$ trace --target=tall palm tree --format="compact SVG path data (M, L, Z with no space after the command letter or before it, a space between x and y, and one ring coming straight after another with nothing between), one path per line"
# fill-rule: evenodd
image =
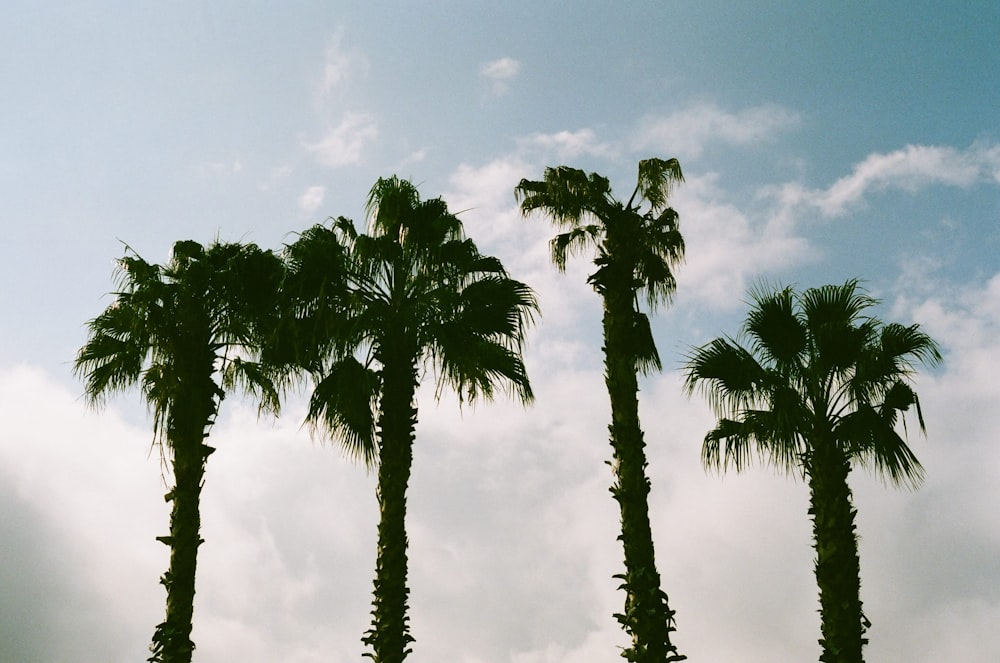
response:
M676 288L673 269L683 259L684 243L678 228L678 214L666 204L672 186L684 180L678 160L647 159L639 162L638 182L625 204L614 198L607 178L564 166L546 169L542 181L521 180L515 191L524 215L540 209L565 231L551 241L552 260L562 272L570 255L596 247L595 270L587 280L603 299L603 329L606 383L611 403L610 441L613 449L615 481L611 491L620 507L625 573L617 575L626 594L624 612L614 615L632 639L632 646L621 653L627 660L647 663L684 660L669 638L674 629L674 612L669 607L656 567L648 509L649 480L646 474L645 444L638 416L638 373L661 369L647 315L639 310L640 294L651 311L669 300Z
M364 654L377 663L400 663L410 651L407 605L406 491L410 475L417 411L416 394L424 365L430 367L437 376L438 394L447 386L457 391L463 401L492 398L499 385L526 403L533 398L521 355L526 328L538 306L528 286L510 278L497 258L481 255L441 198L422 200L412 183L393 177L379 180L371 190L367 205L369 229L360 235L348 219L336 219L330 228L316 225L285 250L289 269L286 290L295 294L284 308L293 312L290 324L300 348L289 355L313 376L315 386L310 400L309 421L343 442L349 451L378 466L377 497L380 509L372 626L362 640L372 651Z
M925 430L919 400L911 384L916 362L933 366L942 360L937 344L915 325L886 324L871 315L870 308L877 304L853 279L842 285L828 285L798 293L788 287L773 292L761 289L752 292L752 306L739 339L722 337L692 351L686 366L687 391L703 390L719 418L717 426L705 436L702 458L707 468L743 470L755 455L788 472L801 475L808 482L822 622L821 661L828 663L860 663L868 625L860 598L860 571L854 509L848 478L853 463L871 468L894 484L915 487L922 479L923 469L897 428L903 414L913 405L921 433Z
M123 391L138 383L153 414L154 438L172 468L175 484L165 497L172 505L169 536L157 538L171 548L169 569L160 580L167 590L166 619L156 627L151 646L151 662L190 663L194 644L191 637L197 553L201 541L199 503L207 457L215 450L205 442L226 390L239 385L257 396L263 409L278 411L277 393L270 378L250 359L269 315L273 315L281 264L278 257L253 245L213 243L207 250L192 240L175 243L171 258L165 266L150 264L130 251L119 261L118 290L111 305L89 323L89 338L76 357L75 372L84 379L86 395L92 405L100 405L109 393Z

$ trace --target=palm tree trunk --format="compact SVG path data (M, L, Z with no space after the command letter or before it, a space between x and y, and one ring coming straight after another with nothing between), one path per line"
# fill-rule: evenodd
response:
M625 573L615 576L623 581L620 587L626 591L625 610L615 616L632 638L632 646L621 654L628 660L643 663L660 663L684 660L670 640L670 634L674 629L674 612L669 609L667 597L660 587L660 577L655 567L654 550L648 511L648 498L650 483L645 471L647 462L644 450L645 445L638 415L638 389L634 351L635 314L633 305L634 295L630 288L609 289L604 290L604 327L606 382L611 402L612 418L610 439L614 454L613 470L616 479L610 490L621 508L621 539L624 549Z
M175 402L169 416L167 440L171 452L175 487L165 496L172 504L169 536L157 538L171 548L169 568L160 581L167 591L165 620L156 627L150 648L153 655L147 660L153 663L190 663L195 646L190 637L193 623L193 609L198 547L204 542L200 537L200 496L207 458L215 450L204 442L218 406L215 396L217 387L210 378L196 385L186 381L187 393Z
M409 646L414 640L408 631L407 538L405 527L406 491L411 471L414 431L417 419L417 410L414 404L417 379L412 357L398 351L394 359L387 359L382 371L383 381L379 420L379 465L377 494L380 510L376 575L374 583L373 624L362 640L373 649L373 653L365 653L376 663L401 663L411 650Z
M811 495L809 512L813 520L813 534L816 553L815 572L820 595L822 639L818 640L823 650L819 660L824 663L863 663L862 647L868 642L863 633L870 624L863 614L860 596L860 566L852 495L848 482L850 467L847 457L837 446L819 438L814 444L812 456L806 464Z

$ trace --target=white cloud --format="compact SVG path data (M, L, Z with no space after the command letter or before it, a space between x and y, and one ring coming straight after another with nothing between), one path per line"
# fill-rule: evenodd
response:
M306 189L299 198L298 202L300 210L305 214L309 215L316 211L322 204L324 200L326 192L326 187L321 185L314 185Z
M526 138L518 139L520 149L539 149L546 155L552 155L556 158L566 160L585 155L609 158L615 158L620 150L616 144L598 140L596 133L591 129L585 128L575 131L569 131L565 130L549 134L536 133Z
M399 161L393 168L394 172L399 172L405 170L413 164L420 163L426 159L429 153L428 148L420 148L408 154Z
M238 173L242 171L244 166L241 160L237 159L230 162L217 161L200 163L195 166L195 171L199 177L218 177Z
M17 619L0 624L0 660L71 661L83 646L100 660L142 660L156 624L162 620L165 592L157 580L168 566L168 549L154 538L169 530L169 508L155 451L150 455L151 429L126 423L111 406L99 413L87 412L77 397L36 369L22 367L0 371L0 415L6 424L0 442L0 530L4 536L3 599L5 614L32 617L30 649L24 649L10 633ZM355 658L361 646L355 644L368 623L368 603L374 559L376 513L372 477L343 460L339 451L312 444L299 426L303 409L292 401L286 417L277 422L258 421L253 409L227 398L210 441L218 450L209 462L201 502L204 545L200 548L194 636L202 660L219 662L237 660L314 662ZM300 618L303 614L323 615L317 620ZM342 572L356 564L359 573Z
M730 309L739 305L749 284L764 275L811 262L817 257L817 251L797 230L794 223L772 210L750 215L726 201L724 193L717 188L715 174L689 178L675 191L673 205L680 213L681 230L685 239L687 260L677 272L679 302L690 302L722 309Z
M896 189L912 193L933 185L941 185L965 188L992 179L1000 184L1000 146L976 144L965 150L959 150L949 146L910 145L888 153L873 153L854 166L850 174L839 179L826 189L821 190L809 189L797 183L790 183L770 189L770 194L787 206L804 205L818 209L824 216L833 217L845 214L850 208L864 203L866 197L874 192Z
M641 120L635 132L632 142L634 150L655 149L674 154L683 162L699 158L709 144L735 145L749 145L767 140L779 133L798 128L801 122L799 113L777 105L766 105L749 108L734 113L723 110L712 104L700 104L665 116L651 116Z
M426 158L428 151L425 147L410 154L406 159L406 163L415 163L423 161Z
M378 136L378 128L375 119L369 114L357 112L346 113L340 124L327 130L318 142L305 145L306 149L313 153L319 163L325 166L335 167L358 163L362 158L364 147Z
M521 67L521 63L517 60L507 57L484 63L480 68L479 75L490 83L492 93L498 96L504 94L509 90L510 84L519 74Z
M277 190L282 188L284 183L288 181L293 172L293 168L287 164L282 165L271 168L265 177L258 181L257 188L261 191L267 192Z
M994 181L1000 184L1000 143L992 145L984 144L977 144L974 147L978 152L986 168L990 171Z
M0 529L4 542L3 611L10 616L37 614L36 629L50 638L29 638L32 655L12 656L9 647L17 648L18 634L7 631L17 623L6 618L0 628L0 660L72 660L67 643L90 641L86 648L99 660L139 659L155 625L163 618L162 589L155 581L166 567L166 549L153 538L167 532L167 513L156 455L149 457L151 431L136 431L111 410L98 417L87 413L82 402L36 368L21 366L0 371L0 415L5 425L0 441ZM27 519L23 527L17 527L22 513ZM109 631L103 624L116 624Z
M527 351L538 402L527 410L504 399L461 412L450 395L435 407L426 385L422 392L409 506L411 611L416 660L596 662L625 642L610 613L621 609L622 596L611 576L621 570L617 514L608 486L607 403L597 337L582 344L571 339L566 315L592 330L600 324L597 306L584 312L548 310ZM310 442L299 426L303 403L293 398L279 422L258 421L251 408L227 398L210 442L220 450L210 460L205 488L194 637L204 662L281 660L309 663L357 657L358 639L368 626L377 516L373 476L342 460L339 450ZM109 660L139 657L162 614L163 590L155 581L166 567L166 549L152 538L165 532L167 515L156 459L147 457L150 431L124 423L114 410L88 415L73 395L36 369L0 371L0 491L1 525L35 538L6 537L5 567L29 579L3 594L11 614L39 615L33 631L47 633L45 648L15 660L69 660L83 646ZM1000 350L1000 274L965 289L936 282L933 291L907 278L893 317L913 318L945 346L949 358L941 371L917 378L931 439L912 441L929 474L918 493L891 492L858 471L854 476L862 548L863 600L873 626L869 659L923 663L940 660L947 645L975 660L1000 648L997 634L1000 533L992 508L1000 499L996 478L999 382L991 369ZM741 660L753 663L816 658L818 622L805 486L761 468L721 479L701 471L697 450L713 419L704 403L683 397L676 372L645 380L640 397L652 486L650 507L659 569L678 620L677 643L690 660ZM454 175L466 190L507 188L524 165L506 160ZM534 247L550 229L518 220L526 234L518 250ZM693 179L691 195L710 197L712 183ZM581 277L555 276L568 288ZM484 198L504 206L499 193ZM85 622L77 606L90 605ZM118 624L113 635L100 625Z
M840 179L814 199L814 203L825 215L834 216L843 213L847 207L861 200L867 192L891 188L897 188L912 192L931 184L940 184L968 187L980 178L981 166L972 154L945 147L910 145L902 149L885 154L873 154L855 166L850 175Z
M327 99L347 82L351 76L366 69L368 64L365 59L359 52L345 50L342 45L343 37L343 30L338 29L332 37L324 54L324 60L322 74L316 90L318 97L322 101Z
M447 195L450 207L454 210L484 210L486 215L514 207L514 189L521 179L532 174L532 165L516 157L496 159L478 167L466 163L460 164L450 176L448 181L454 190Z
M480 167L462 163L449 178L450 190L443 195L452 210L460 213L467 232L484 251L498 256L515 277L530 284L536 290L545 318L545 325L538 332L544 337L560 331L572 332L580 315L595 312L600 302L585 280L591 266L586 257L571 261L567 268L567 274L559 274L551 264L549 242L554 233L551 223L539 213L523 219L514 197L514 189L521 179L538 177L542 169L516 156L492 160Z
M942 346L946 360L938 370L917 376L917 387L927 427L927 440L910 427L910 444L927 471L926 481L915 494L890 492L873 480L858 486L863 568L868 595L865 606L876 625L869 653L872 660L932 661L950 657L956 660L990 660L1000 653L1000 635L992 626L1000 616L1000 588L992 580L1000 575L1000 527L995 516L995 506L1000 500L1000 486L995 479L1000 457L995 440L1000 421L1000 380L993 368L1000 353L1000 272L981 282L962 285L950 283L933 272L907 271L899 281L890 319L905 323L915 322ZM916 638L895 639L899 632L919 634Z
M463 163L450 177L452 190L445 195L451 209L462 212L468 232L483 247L498 254L512 271L536 288L545 314L545 334L555 329L569 333L584 315L600 302L585 281L593 267L588 256L578 256L569 262L566 275L557 273L550 260L549 242L556 231L541 213L523 219L513 197L514 188L522 177L538 178L543 168L536 162L550 159L553 151L564 145L593 154L608 144L601 143L590 129L571 133L538 134L517 142L521 153L530 154L535 147L543 145L548 153L530 161L518 156L497 159L478 167ZM672 204L681 214L681 228L687 248L687 259L678 269L678 304L697 304L728 311L740 305L748 284L756 278L817 260L818 250L801 234L793 216L781 206L746 212L727 200L727 195L718 185L718 177L713 173L689 177L674 191Z
M959 288L946 285L935 271L904 268L903 276L896 287L900 294L893 311L911 318L920 323L931 336L937 339L956 356L948 359L946 366L951 370L958 370L966 379L973 378L963 385L957 383L949 392L950 396L970 400L991 398L987 385L1000 402L1000 383L994 379L995 372L991 356L1000 356L1000 311L1000 273L982 283Z

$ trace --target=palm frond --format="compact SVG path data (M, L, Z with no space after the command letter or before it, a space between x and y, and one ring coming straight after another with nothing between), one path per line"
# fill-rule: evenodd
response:
M316 225L299 234L295 241L283 249L284 274L279 293L278 314L274 329L266 337L264 356L272 365L289 367L296 365L308 372L317 369L328 355L350 354L352 346L343 336L349 319L349 283L354 271L349 249L355 237L351 220L340 217L329 227Z
M767 378L765 369L752 354L733 339L721 337L691 351L686 362L684 387L689 395L698 390L708 399L710 405L719 417L732 417L738 412L755 405L767 396Z
M789 287L768 293L764 286L759 286L750 292L753 305L747 316L744 330L751 341L751 349L756 354L780 367L788 367L795 363L806 349L808 333L805 325L798 315L794 305L794 293Z
M370 191L365 207L366 214L369 220L369 233L393 235L400 240L401 223L406 214L416 208L419 203L419 195L415 186L407 180L403 180L394 175L387 178L379 178Z
M653 211L657 212L663 209L674 185L683 182L684 178L678 160L673 158L666 160L654 158L639 161L637 183L636 189L626 207L630 209L636 195L649 202Z
M939 345L925 333L920 330L918 325L905 326L895 323L882 326L879 341L880 352L886 357L900 363L900 368L904 371L909 371L913 366L912 362L916 361L928 367L938 366L942 361L942 355Z
M492 399L494 383L501 383L523 401L530 401L533 396L520 353L527 328L532 323L538 308L534 293L524 283L508 278L489 276L474 281L441 304L442 318L428 327L427 341L438 378L438 396L444 384L452 387L464 399L474 401L479 398Z
M88 324L90 334L86 343L78 352L74 365L74 373L85 380L85 396L94 405L100 404L108 393L124 391L138 381L149 353L149 333L141 323L136 324L135 313L128 305L128 297L124 295Z
M375 442L375 415L381 383L378 373L362 364L354 357L347 357L331 365L319 379L310 398L307 421L314 431L323 431L329 436L340 441L348 454L363 461L370 468L377 462L377 446Z
M491 275L477 279L467 284L450 303L454 308L447 313L457 326L474 335L499 336L506 338L520 348L526 329L534 320L534 316L539 310L534 293L526 284L513 279Z
M551 259L559 271L565 271L567 260L570 256L584 252L587 248L598 245L602 233L599 225L589 224L574 228L568 232L559 234L551 240L550 245Z
M544 211L559 227L574 227L589 217L601 217L600 212L608 206L611 199L611 189L609 180L595 173L589 175L581 170L564 166L546 168L543 175L543 180L538 182L522 179L515 189L515 196L525 217L535 210Z
M662 370L662 364L655 343L649 318L646 314L637 312L635 316L631 342L632 341L636 369L643 375L648 375Z
M239 389L251 395L258 404L259 413L267 412L276 415L280 412L281 402L281 391L279 386L283 377L282 372L259 362L249 361L237 357L225 362L222 372L222 385L224 390Z
M485 336L447 333L455 329L453 325L441 327L441 333L431 355L437 376L436 396L440 398L446 385L459 395L460 401L474 404L480 400L492 400L498 387L524 403L531 403L534 397L523 361L517 351L500 342Z
M896 407L885 410L864 404L857 409L845 415L838 423L836 430L837 437L850 451L852 457L891 484L914 489L923 481L924 469L903 437L896 430Z

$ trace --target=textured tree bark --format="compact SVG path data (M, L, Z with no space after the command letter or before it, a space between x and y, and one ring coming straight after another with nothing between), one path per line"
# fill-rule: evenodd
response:
M856 511L852 503L852 495L848 482L850 464L844 453L835 445L823 439L816 439L813 445L812 456L806 465L810 490L810 515L813 521L814 546L816 551L815 572L820 595L821 629L822 637L819 642L823 650L819 660L824 663L863 663L862 647L868 642L863 633L870 624L864 616L860 596L860 566L855 521Z
M660 578L655 565L654 549L648 512L649 479L646 475L645 445L638 415L638 388L636 371L634 330L636 319L633 290L628 286L616 288L610 285L604 289L604 314L603 318L606 383L611 403L612 423L609 428L614 457L612 467L615 478L611 491L620 508L621 518L621 540L624 548L625 574L618 576L626 593L624 612L615 616L632 637L632 646L621 654L628 660L644 663L660 663L684 660L670 640L670 634L674 629L674 612L669 609L667 596L661 589Z
M215 450L204 443L208 429L218 409L217 387L211 379L212 361L207 360L207 371L197 378L183 382L183 393L176 398L169 416L167 437L170 448L175 485L165 498L172 503L169 536L158 539L171 547L169 569L160 580L167 592L165 620L156 627L151 646L152 656L149 661L155 663L190 663L195 646L191 639L198 548L204 542L200 537L200 496L207 458Z
M373 624L362 641L374 651L364 654L377 663L401 663L410 652L409 644L415 640L408 631L407 538L405 526L406 492L412 465L412 452L417 413L414 403L417 379L412 357L398 352L383 364L383 381L379 420L379 465L377 494L380 510L378 530L378 550L374 585Z

